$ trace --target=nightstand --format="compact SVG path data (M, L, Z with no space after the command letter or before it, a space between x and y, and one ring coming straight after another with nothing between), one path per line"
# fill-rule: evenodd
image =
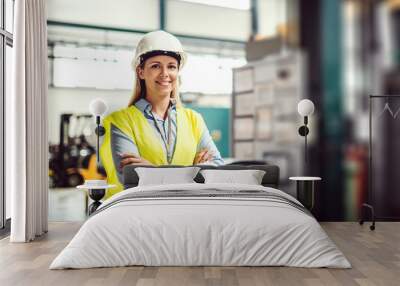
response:
M315 183L316 181L320 181L322 179L319 177L308 177L305 176L301 177L290 177L289 179L293 181L296 181L297 185L296 190L296 196L299 201L309 210L312 210L314 206L315 198L315 193L314 195L315 187Z

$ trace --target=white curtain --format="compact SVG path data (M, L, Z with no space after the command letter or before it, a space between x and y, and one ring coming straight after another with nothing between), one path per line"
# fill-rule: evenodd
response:
M6 185L11 191L11 231L10 242L28 242L48 231L48 152L47 119L47 90L48 86L47 47L46 0L16 0L15 4L13 52L13 80L11 97L6 98L7 109L6 114L6 148L7 152L6 157Z

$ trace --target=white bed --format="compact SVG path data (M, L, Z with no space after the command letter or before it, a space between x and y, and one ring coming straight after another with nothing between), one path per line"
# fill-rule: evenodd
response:
M135 265L158 266L279 266L350 268L350 263L327 235L313 216L306 211L297 200L279 190L263 186L232 184L203 184L194 183L157 186L144 186L127 189L108 200L84 224L72 240L50 265L50 269L108 267Z

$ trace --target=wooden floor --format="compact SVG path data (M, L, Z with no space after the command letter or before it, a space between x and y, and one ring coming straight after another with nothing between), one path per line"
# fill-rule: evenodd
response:
M54 258L59 253L80 227L81 223L64 222L60 223L51 222L49 234L31 243L25 244L10 244L8 238L0 240L0 285L4 286L31 285L66 285L70 286L81 285L138 285L142 286L157 285L177 286L182 285L225 285L229 286L240 285L258 286L265 285L378 285L386 286L400 285L400 223L392 222L378 223L375 232L369 230L368 225L360 226L356 223L351 222L329 223L322 223L323 227L349 260L354 268L348 270L336 269L313 269L282 267L131 267L76 270L48 270L49 265Z

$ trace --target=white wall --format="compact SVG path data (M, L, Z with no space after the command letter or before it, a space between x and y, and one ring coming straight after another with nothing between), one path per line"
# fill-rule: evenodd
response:
M48 0L47 2L48 20L71 22L74 23L89 24L101 26L110 26L124 28L150 30L156 29L159 25L159 0L118 0L114 1L106 0Z

